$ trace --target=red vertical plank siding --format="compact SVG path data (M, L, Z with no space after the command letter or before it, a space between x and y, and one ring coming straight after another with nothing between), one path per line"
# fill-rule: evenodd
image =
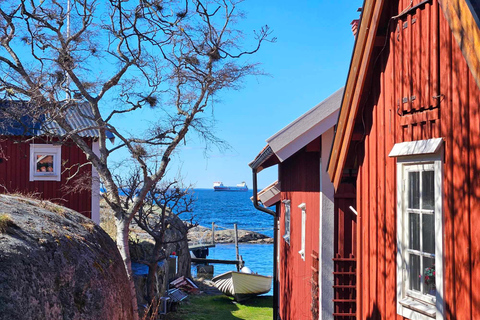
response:
M469 73L469 93L470 91L469 112L470 125L469 138L471 147L469 152L470 166L469 179L470 177L470 192L469 196L470 204L470 212L472 216L470 220L471 240L471 272L472 304L472 319L480 319L480 289L478 291L480 275L480 231L480 221L478 211L480 207L480 118L480 106L478 102L480 101L480 93L473 78Z
M391 24L390 40L380 59L376 60L378 54L373 54L371 65L373 70L363 93L363 99L357 119L357 126L365 125L365 138L360 144L352 143L349 155L358 157L357 198L358 217L357 224L358 232L357 307L358 319L402 319L396 312L396 160L387 156L395 143L440 137L444 139L445 154L443 184L444 201L443 206L444 237L443 241L445 319L480 319L480 291L474 289L480 287L480 168L480 90L473 79L461 51L437 2L434 0ZM386 7L393 17L407 7L411 1L401 0Z
M311 250L318 251L319 209L320 204L319 189L320 183L319 178L320 156L319 152L307 152L303 149L279 165L279 176L281 183L281 192L282 200L290 200L290 245L281 238L280 265L280 312L282 319L312 319L311 311L312 297L311 284L312 272L311 268L312 264ZM305 262L298 252L301 248L301 210L298 206L302 203L306 203L306 223ZM282 204L281 215L281 235L284 235L284 207Z
M411 109L414 110L419 109L420 105L419 103L420 97L419 93L420 79L420 66L422 61L420 54L421 47L420 43L421 35L421 31L422 31L420 27L422 19L422 14L415 14L421 10L418 7L413 14L409 15L410 21L409 27L412 40L411 42L412 46L411 55L411 64L410 64L412 72L411 73L411 85L412 89L410 97L411 105ZM413 100L413 96L415 96L415 100Z
M357 294L356 298L357 312L357 319L362 319L364 316L363 309L364 311L364 305L363 307L364 300L362 297L364 293L364 289L363 264L365 258L367 258L363 253L364 232L363 221L363 213L364 211L362 206L364 202L363 201L359 202L357 201L356 205L357 215L358 213L357 220L357 262L356 276L357 280ZM359 167L357 179L356 199L363 194L362 189L364 188L362 171ZM359 152L361 154L361 147Z
M372 187L370 194L370 209L373 214L372 216L371 231L371 247L372 245L371 257L379 257L378 253L379 237L380 230L378 224L380 213L378 209L378 152L377 148L380 141L378 138L378 125L377 116L379 105L378 106L378 100L373 104L372 117L372 127L370 145L371 154L370 159L371 159L370 166L377 169L371 171ZM379 299L380 295L378 292L378 286L380 277L374 277L371 288L373 297L372 306L372 311L373 319L379 319ZM379 275L378 266L380 262L380 259L372 259L371 272ZM379 89L380 89L378 84L373 91L376 98L378 95Z
M394 28L390 34L390 48L392 48L390 59L386 59L385 76L385 88L381 91L385 93L385 154L383 158L386 162L385 173L385 248L385 274L386 272L385 286L386 306L385 319L396 319L396 312L394 307L396 303L396 272L396 268L392 267L396 265L396 239L394 236L396 232L396 215L395 198L396 182L395 175L396 169L395 164L395 160L387 157L389 152L395 143L395 137L396 127L395 123L396 117L396 95L397 91L395 86L396 80L395 76L396 72L395 56L396 52L394 48L395 41L395 31Z
M379 315L386 314L386 302L385 287L386 283L385 278L386 273L385 244L385 165L381 165L382 159L385 159L385 135L386 131L385 124L385 95L381 95L378 100L377 115L376 119L378 124L378 137L377 158L380 159L380 163L378 167L378 175L377 179L378 183L377 197L378 201L377 203L378 219L377 226L378 234L377 251L380 258L378 261L378 274L382 276L377 281L377 290ZM385 74L383 71L380 75L380 88L379 92L385 92ZM382 56L381 62L382 70L385 70L385 62Z
M470 270L469 251L464 249L469 248L469 214L468 205L465 209L465 203L468 199L466 190L468 186L467 172L464 168L468 168L468 140L465 140L465 134L468 129L468 122L464 115L464 111L467 106L466 98L467 80L467 75L466 64L458 46L453 46L453 59L452 64L454 67L452 80L454 84L452 94L453 123L456 124L455 134L452 142L453 164L453 195L456 200L454 203L454 210L455 258L456 266L462 266L455 269L455 276L456 280L455 287L457 315L461 319L470 319L470 310L471 306L470 293Z
M435 107L439 105L440 97L439 87L440 75L439 69L440 65L439 52L439 37L440 32L439 21L439 5L437 1L434 1L431 7L431 14L432 18L431 23L431 37L432 53L430 56L431 63L430 68L429 88L428 98L431 103L429 105L435 106ZM437 130L437 136L441 133Z
M453 235L453 226L454 222L453 213L453 193L452 178L453 174L452 169L453 158L451 152L446 152L451 148L453 137L453 123L451 98L452 86L452 54L451 50L452 34L442 15L439 15L440 37L440 80L440 93L444 95L441 104L441 117L442 121L441 128L441 135L445 141L445 147L444 186L444 202L443 211L444 231L445 235L444 240L444 294L446 319L454 319L455 309L455 303L454 288L455 284L454 271L455 270L454 255L453 237L446 235Z
M371 272L369 267L371 259L371 249L370 236L371 224L370 226L371 215L369 209L369 193L372 186L369 179L369 151L368 146L370 137L367 135L365 138L365 151L363 164L361 170L365 172L362 181L362 194L357 198L361 201L364 214L363 219L364 229L362 230L364 242L363 251L364 256L363 263L364 288L362 296L363 302L363 308L364 316L371 316L371 307L370 302L374 303L371 295L370 286L371 280L368 276Z
M77 211L91 218L91 192L86 190L79 192L66 192L67 188L75 185L76 181L75 179L67 181L68 172L62 172L61 181L29 181L30 156L30 144L14 142L15 137L2 137L0 141L0 147L3 151L5 157L4 161L0 164L0 185L6 188L0 188L0 192L31 194L38 197L55 202ZM67 167L75 163L86 163L86 158L82 151L72 144L62 146L62 162L67 161ZM85 166L81 170L78 176L91 176L91 166ZM35 143L46 143L43 141L35 141ZM91 140L87 142L91 145Z

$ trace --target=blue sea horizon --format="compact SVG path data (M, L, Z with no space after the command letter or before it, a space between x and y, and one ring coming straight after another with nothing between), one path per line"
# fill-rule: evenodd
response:
M193 195L196 200L191 214L180 215L181 219L188 219L192 217L199 225L210 228L214 221L218 228L233 229L236 222L238 229L242 229L257 232L273 237L273 226L274 220L272 216L255 209L250 199L253 193L251 189L246 192L216 192L212 189L197 188L193 190ZM254 272L268 276L273 276L273 244L257 244L239 243L239 253L242 257L246 265ZM235 244L217 244L214 248L210 248L208 258L214 259L231 260L235 260ZM236 271L236 265L214 264L214 276L230 271ZM193 266L192 271L195 276L196 268ZM271 289L267 295L272 295L273 291Z

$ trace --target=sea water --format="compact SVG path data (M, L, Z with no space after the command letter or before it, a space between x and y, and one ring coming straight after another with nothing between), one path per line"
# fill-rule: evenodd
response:
M218 229L233 229L236 222L238 228L258 232L273 238L273 217L265 213L255 209L250 199L252 195L252 191L242 192L216 192L211 189L195 189L193 195L196 200L191 214L182 214L179 218L186 219L193 217L193 221L202 226L211 228L212 222L214 222ZM247 266L254 272L262 275L273 276L273 244L253 244L239 243L239 253ZM213 259L232 260L236 259L235 244L216 244L214 248L209 248L209 253L208 258ZM221 274L228 271L236 271L236 265L214 264L214 276ZM192 268L193 275L196 273L196 269ZM267 294L272 295L272 290Z
M273 217L265 213L255 209L251 200L252 190L245 192L212 191L214 189L193 189L193 196L195 200L193 207L193 212L188 214L183 214L179 217L184 220L193 217L193 221L198 223L199 225L211 228L212 222L216 224L218 229L233 229L233 225L236 223L239 229L243 229L258 232L273 238Z

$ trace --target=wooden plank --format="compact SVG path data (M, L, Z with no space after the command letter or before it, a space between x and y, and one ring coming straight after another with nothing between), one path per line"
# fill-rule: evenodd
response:
M386 154L385 147L386 136L385 115L386 106L385 101L387 92L385 83L386 79L385 73L381 71L380 78L380 90L378 108L376 120L378 124L378 129L377 156L378 162L377 166L378 170L378 175L377 179L378 183L377 196L377 216L378 220L377 224L378 236L377 244L378 260L378 269L379 279L377 285L377 292L379 311L380 317L384 317L386 313L386 275L385 242L386 237L385 230L385 182L386 184L385 169ZM382 66L381 70L386 70L386 64L384 56L382 56L380 61Z
M431 4L426 4L423 10L419 10L417 15L419 20L418 23L420 46L419 73L420 75L418 85L419 90L417 98L419 108L428 108L430 100L430 95L429 90L431 81L429 72L431 61L431 47L430 40L432 32L431 27Z
M215 245L214 243L211 243L207 244L189 244L188 248L190 249L188 250L193 250L207 248L215 247Z
M367 116L366 126L371 128L368 141L366 147L369 151L369 160L367 164L369 168L369 178L371 182L368 195L369 203L368 213L370 222L369 243L370 249L369 254L369 258L371 262L369 267L370 295L370 300L369 309L373 320L378 318L377 312L378 308L377 304L378 300L377 284L379 280L378 267L378 254L377 250L378 244L378 227L377 223L378 219L377 200L378 202L377 192L378 188L377 173L378 168L377 165L377 146L378 140L377 121L377 113L378 105L371 99L369 100L366 106L372 106L365 111L365 113L371 115L371 118ZM372 87L373 96L377 98L379 89L377 85Z
M334 302L343 303L351 303L356 301L353 299L333 299Z
M477 178L480 177L480 105L476 102L480 101L480 91L471 73L469 76L469 117L470 121L469 130L469 139L471 143L471 147L469 155L470 161L470 166L469 175L470 181L469 204L471 216L470 222L471 238L471 272L472 302L472 319L480 319L480 291L472 288L478 288L480 276L480 231L480 213L478 209L480 206L480 179Z
M420 81L421 73L422 56L421 53L422 47L421 45L422 31L421 27L422 15L420 8L416 8L414 13L410 15L411 19L411 25L412 47L411 51L412 53L412 59L411 68L412 72L411 77L412 86L410 98L410 105L412 110L418 110L422 105L420 104L421 100L421 79Z
M363 244L363 211L364 213L361 199L363 187L363 174L362 165L360 165L358 170L357 183L356 189L357 195L356 209L358 213L357 218L357 231L356 235L357 239L356 243L357 245L357 258L356 279L357 283L356 296L356 309L361 319L363 315L363 281L364 283L363 274L363 263L364 259ZM363 151L359 151L359 159L361 156Z
M349 118L345 124L346 126L344 134L345 143L343 143L341 151L338 158L338 169L333 180L334 185L337 189L341 179L341 175L346 159L350 143L350 139L352 135L355 121L362 98L364 88L371 61L372 52L374 47L373 44L378 27L379 21L383 7L384 1L382 0L377 0L375 4L374 12L371 24L369 27L369 32L367 42L365 49L365 56L361 63L358 75L359 82L355 85L354 94L352 98L352 112L349 113Z
M422 122L425 122L439 119L440 115L439 110L439 108L435 108L435 109L418 112L400 117L400 125L402 126L406 126L412 124L418 124Z
M474 18L466 2L462 0L439 0L440 4L458 45L459 45L475 80L478 86L480 87L480 32L479 27Z
M341 108L331 155L331 159L329 163L328 172L333 182L333 180L336 173L341 174L342 168L339 168L338 158L344 147L343 145L349 137L345 137L345 133L346 123L349 119L351 104L353 95L356 85L360 68L367 43L367 37L370 33L368 32L372 17L373 17L374 1L367 1L362 10L362 18L359 29L351 62ZM336 190L338 187L338 182L335 186Z
M431 74L431 79L429 87L430 89L428 97L432 100L431 106L439 106L441 98L439 89L440 76L439 43L439 8L438 1L434 1L431 11L432 19L431 23L433 32L431 38L432 47L431 64L430 70Z
M192 262L197 263L201 263L220 264L233 264L237 265L241 263L241 260L227 260L217 259L199 258L193 258L192 256L191 260Z
M455 265L460 267L455 269L455 283L456 305L457 310L456 315L459 319L470 319L470 311L471 307L470 302L470 269L469 252L464 248L469 248L468 211L464 208L465 190L467 184L465 170L468 166L464 161L463 151L466 146L468 151L468 142L464 141L465 119L463 112L466 103L465 99L465 81L466 75L463 65L464 61L459 49L455 44L453 44L452 57L452 64L455 68L452 75L452 83L455 85L452 91L452 98L453 120L454 125L452 146L453 160L453 197L458 200L454 202L454 212L462 213L454 215L454 227Z
M407 72L404 78L405 92L404 98L406 98L408 102L404 104L404 109L408 112L412 112L412 107L411 96L413 95L412 90L413 80L412 82L413 76L413 72L412 68L413 62L413 49L412 51L414 41L413 38L412 17L410 14L406 16L406 21L408 28L404 29L405 35L405 44L403 48L405 53L404 70Z
M396 180L395 159L387 157L385 157L386 164L385 173L385 231L387 236L385 240L386 270L396 270L396 209L395 205L396 201ZM385 113L385 123L387 127L385 133L385 149L387 155L392 148L395 142L396 128L396 111L395 107L396 99L396 70L395 57L397 53L395 45L395 34L393 31L390 41L392 51L386 65L385 90L387 94L385 107L388 112ZM385 302L386 304L385 319L394 319L396 316L396 277L392 276L387 276L385 282Z
M442 121L441 128L441 134L445 140L445 148L444 185L443 183L444 191L444 232L446 236L444 238L444 280L445 284L444 288L445 312L446 319L456 319L455 314L456 310L455 295L455 281L454 274L455 270L453 238L453 227L454 223L453 214L453 187L452 183L453 179L452 165L453 161L453 153L450 152L453 141L452 112L451 98L452 82L451 32L448 25L440 14L440 60L442 63L440 65L440 90L445 96L441 103L441 117Z

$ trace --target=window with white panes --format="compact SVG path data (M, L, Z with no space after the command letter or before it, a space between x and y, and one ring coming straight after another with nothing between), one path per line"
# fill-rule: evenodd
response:
M30 144L30 165L29 172L30 170L29 179L31 181L61 181L61 145L43 144Z
M406 295L416 299L420 299L428 303L435 303L436 288L435 249L436 245L435 232L435 172L433 164L415 164L404 166L404 225L405 256L406 271L408 276L408 280L406 284Z
M395 145L388 156L397 158L397 313L407 319L422 320L443 319L444 310L443 295L443 244L442 240L443 228L442 188L443 180L443 142L441 138L400 143Z

